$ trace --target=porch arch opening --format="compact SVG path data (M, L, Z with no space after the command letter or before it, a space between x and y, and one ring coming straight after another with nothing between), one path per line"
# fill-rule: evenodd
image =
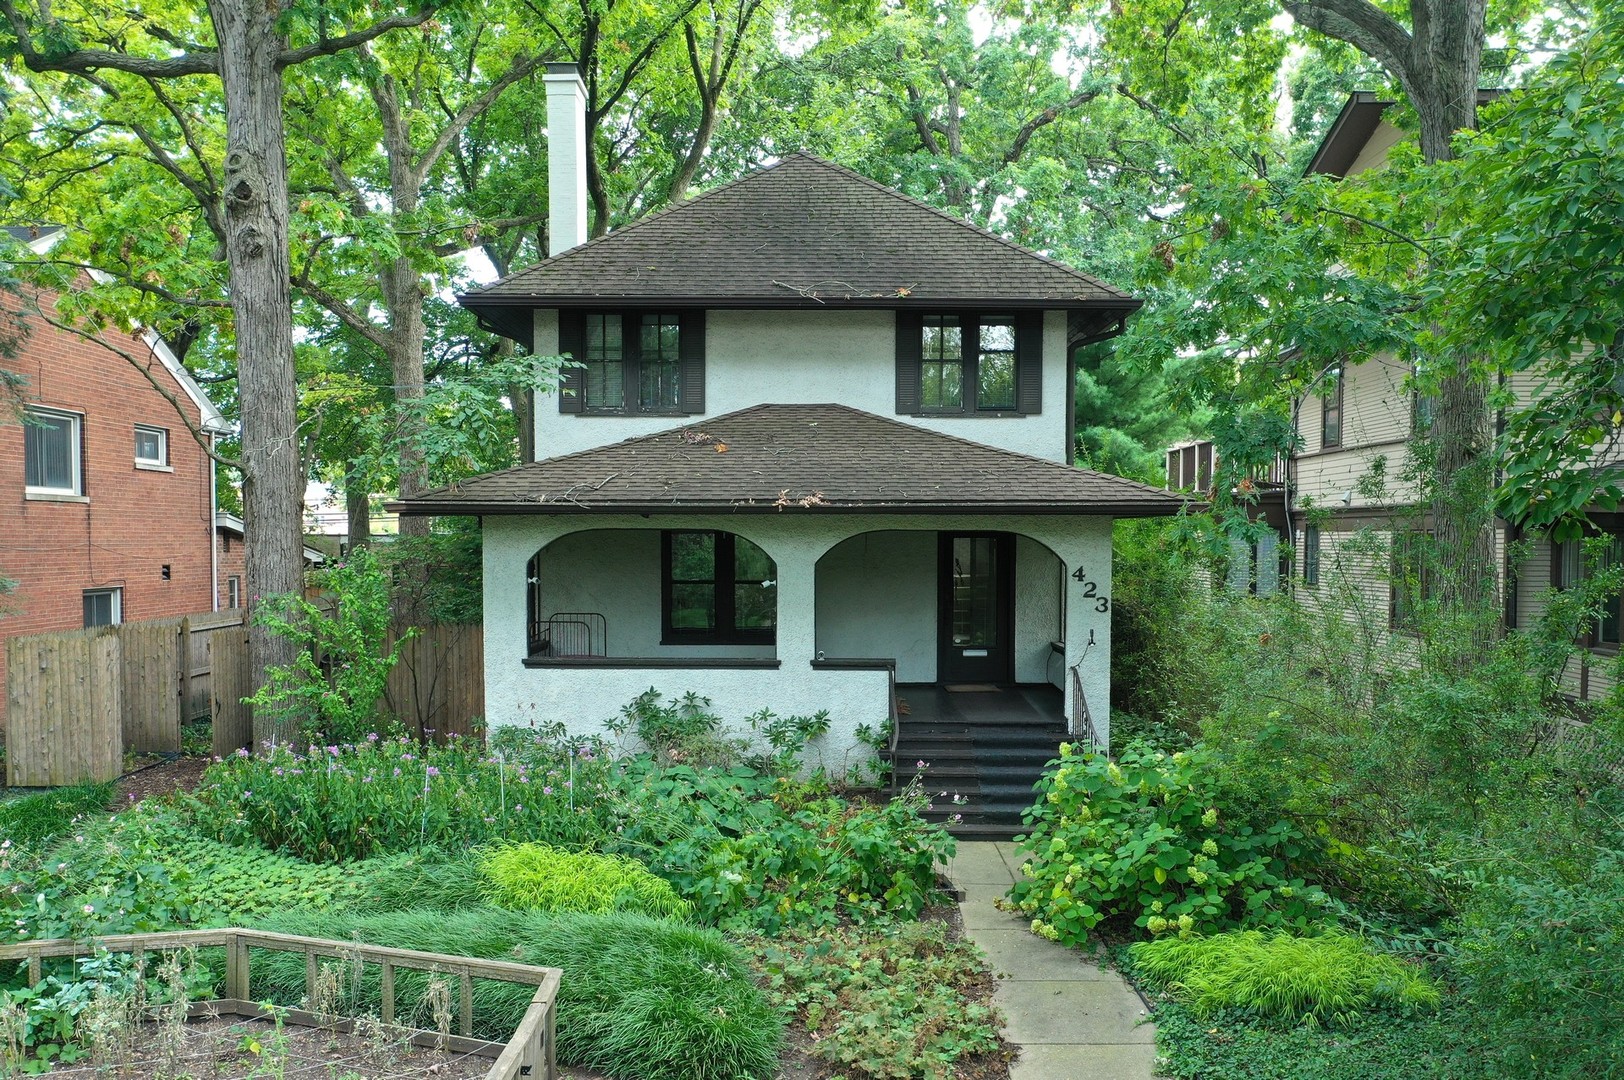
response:
M899 684L1065 685L1063 663L1065 563L1046 543L1017 532L964 530L875 530L851 536L834 545L818 559L815 572L815 637L818 656L824 660L890 660Z
M586 529L563 534L539 549L527 561L523 584L526 600L526 656L532 660L563 662L607 658L644 659L678 658L769 659L776 656L777 568L769 554L747 538L725 530L687 529Z

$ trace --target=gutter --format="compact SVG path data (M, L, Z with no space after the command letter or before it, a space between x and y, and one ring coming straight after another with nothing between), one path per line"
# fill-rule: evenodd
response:
M1041 503L990 504L979 506L929 504L826 506L807 508L760 503L689 505L673 503L594 505L565 501L537 502L473 502L442 504L392 501L385 503L385 510L405 516L482 516L635 515L644 517L663 516L744 514L849 515L950 515L973 516L1002 515L1137 518L1174 516L1205 504L1171 498L1165 503L1127 503L1065 504Z

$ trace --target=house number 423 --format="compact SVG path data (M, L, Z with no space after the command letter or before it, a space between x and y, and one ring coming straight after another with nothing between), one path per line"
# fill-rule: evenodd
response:
M1110 611L1110 600L1108 596L1098 593L1098 587L1096 583L1088 579L1085 571L1080 565L1070 576L1083 585L1082 595L1086 598L1091 598L1095 600L1095 610L1102 613Z

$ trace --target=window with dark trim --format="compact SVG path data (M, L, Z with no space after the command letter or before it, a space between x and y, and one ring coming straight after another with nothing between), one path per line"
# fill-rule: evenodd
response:
M686 415L704 412L704 333L702 312L595 312L567 311L560 313L560 351L577 361L563 371L559 392L560 412L590 415Z
M1042 313L992 314L929 314L899 311L897 318L897 412L907 415L1026 415L1042 412Z
M1343 438L1343 414L1345 369L1341 367L1333 368L1328 377L1330 382L1321 398L1322 408L1322 421L1321 444L1322 448L1337 448L1342 446Z
M1572 588L1585 580L1591 569L1587 560L1586 539L1575 539L1552 544L1552 581L1558 589ZM1621 608L1624 598L1616 595L1608 598L1599 617L1580 637L1579 643L1588 647L1617 648L1624 639L1624 614ZM1607 534L1607 547L1600 563L1603 569L1624 561L1624 537Z
M1303 581L1305 585L1314 586L1319 585L1320 562L1320 531L1317 526L1309 525L1304 530Z
M777 593L776 568L767 553L750 541L729 532L702 530L673 530L662 532L662 637L665 644L773 644L775 640Z
M1392 558L1390 578L1390 627L1395 630L1414 631L1419 629L1420 611L1434 599L1436 588L1435 538L1430 533L1418 531L1394 532L1392 539Z

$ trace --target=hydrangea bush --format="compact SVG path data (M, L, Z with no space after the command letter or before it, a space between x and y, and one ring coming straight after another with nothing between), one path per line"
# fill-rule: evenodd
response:
M1189 935L1246 926L1310 926L1319 923L1326 897L1318 887L1305 884L1296 867L1317 854L1319 844L1288 820L1253 824L1227 806L1208 752L1202 746L1171 755L1132 745L1115 761L1061 744L1061 754L1040 780L1037 803L1023 814L1029 832L1019 840L1029 857L1010 900L1032 919L1034 931L1067 944L1081 943L1092 929L1110 920L1151 933Z

